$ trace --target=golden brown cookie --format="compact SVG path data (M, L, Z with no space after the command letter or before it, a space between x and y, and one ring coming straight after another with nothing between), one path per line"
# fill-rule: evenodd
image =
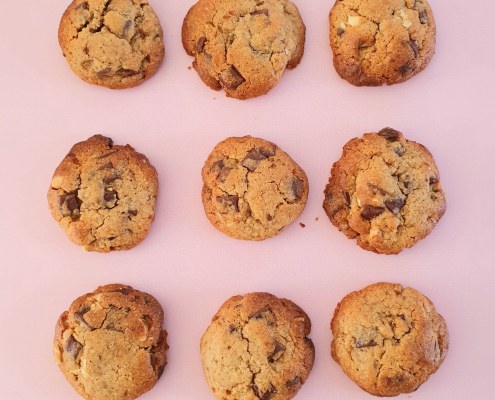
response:
M100 287L93 292L80 297L73 302L68 310L61 315L57 323L54 341L55 360L68 381L81 396L88 400L132 400L153 388L163 372L166 363L167 333L162 327L164 316L162 308L156 299L146 293L135 290L129 286L115 284Z
M291 301L279 298L267 293L251 293L244 296L234 296L224 303L214 317L211 324L202 337L200 348L204 372L208 385L217 398L223 400L287 400L293 398L309 376L314 362L315 351L312 341L307 337L311 330L311 321L304 311Z
M140 243L146 236L154 217L155 205L158 188L157 172L144 155L137 152L129 145L124 146L114 145L111 139L96 134L85 141L75 144L54 173L48 193L48 203L52 215L73 242L90 251L105 252L130 249Z
M434 55L435 47L436 28L431 8L426 0L337 0L330 13L330 42L334 57L334 65L339 75L354 85L359 86L376 86L385 84L389 85L405 81L423 70Z
M446 322L428 298L412 288L403 288L400 284L378 283L347 295L337 306L331 324L333 336L332 347L332 356L348 376L364 390L376 396L393 396L414 391L430 377L440 367L446 356L450 344Z
M90 83L114 89L128 88L138 85L156 73L164 57L163 35L160 23L156 15L147 0L74 0L64 13L60 22L58 37L62 51L73 71L82 79Z
M305 207L308 195L308 182L304 171L284 152L274 144L262 139L246 136L228 138L218 144L210 154L202 170L203 185L202 196L203 205L208 219L220 231L236 239L255 240L262 240L276 235L299 216Z
M360 138L353 139L344 146L342 158L333 165L330 179L325 191L324 208L332 223L349 238L356 238L358 245L365 249L384 254L397 254L405 248L409 248L428 235L446 211L446 198L440 182L440 175L431 153L423 145L405 139L401 133L390 128L385 128L377 133L369 133Z
M182 31L182 40L184 48L188 54L195 57L193 65L201 78L210 88L217 90L224 89L227 96L239 99L247 99L265 94L276 85L286 69L295 68L300 62L304 52L305 28L297 7L291 2L287 0L199 0L189 11L184 20Z

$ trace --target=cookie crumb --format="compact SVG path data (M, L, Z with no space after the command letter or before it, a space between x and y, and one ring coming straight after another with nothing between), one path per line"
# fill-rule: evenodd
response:
M193 68L190 66L188 66L187 69L190 70Z
M319 216L315 217L315 221L318 222L319 221L319 217L317 217Z
M300 225L303 229L304 228L307 226L303 223L300 223Z

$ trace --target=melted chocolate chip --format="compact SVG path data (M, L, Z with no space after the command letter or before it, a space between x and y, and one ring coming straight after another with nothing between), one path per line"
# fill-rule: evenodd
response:
M207 41L205 36L203 36L199 38L196 45L196 49L197 53L201 53L205 50L204 49L206 42Z
M79 353L82 349L83 347L81 343L80 343L71 335L68 339L65 346L65 349L71 358L74 360L76 359Z
M263 319L265 314L270 313L268 314L273 314L273 312L270 306L267 306L263 307L254 313L249 316L249 319Z
M104 200L107 202L112 202L112 201L116 200L117 196L117 192L113 191L111 191L104 194Z
M351 198L349 192L345 192L345 197L346 203L349 207L351 204Z
M292 192L296 200L300 200L302 197L304 193L304 185L303 181L297 178L295 178L292 183L292 188L291 186Z
M379 194L384 195L390 194L388 192L381 188L373 184L369 183L367 184L368 188L372 191L373 194L381 193Z
M252 387L253 391L257 397L261 400L270 400L277 392L276 388L271 384L270 383L270 388L266 391L267 392L261 393L258 387L254 384Z
M138 215L138 211L136 210L128 210L128 213L131 215L136 216Z
M109 162L105 164L98 169L100 170L109 169L113 169L114 167L112 163L113 162Z
M399 210L403 207L405 203L404 199L400 198L395 198L397 199L389 200L385 201L385 205L391 212L395 214L399 212Z
M356 348L362 348L373 347L377 346L377 343L373 340L372 340L368 342L363 342L357 341L356 344Z
M430 176L429 183L431 185L433 185L437 183L438 182L438 178L436 176L432 176L431 178Z
M103 181L105 184L109 184L113 182L118 179L119 179L119 176L115 175L113 176L107 177L103 179Z
M120 76L121 77L128 77L133 76L139 74L139 71L135 71L130 69L128 69L121 68L116 71L116 74Z
M399 68L399 72L403 75L407 74L411 69L411 66L410 68L409 63L407 63L405 64Z
M239 212L239 208L238 203L239 197L236 195L232 195L228 196L217 196L216 200L220 203L225 204L228 206L233 206L235 211L238 212Z
M128 35L127 34L132 25L132 20L127 20L124 26L123 31L124 35Z
M236 331L236 326L232 324L230 325L229 325L228 329L229 333L234 333L232 332Z
M384 137L386 139L391 142L394 142L399 140L401 135L400 132L397 131L391 128L387 127L388 128L384 128L378 132L379 135Z
M419 12L419 19L421 24L427 24L428 22L428 16L426 10L423 10Z
M76 8L76 9L80 9L89 10L89 6L88 2L84 2L82 3L77 7Z
M121 287L123 288L121 288L117 290L115 291L124 295L129 295L131 291L129 288Z
M107 146L110 148L114 147L113 146L113 140L111 138L107 138Z
M63 207L65 206L69 212L70 213L74 213L74 211L78 211L79 209L80 201L75 194L68 194L60 197L60 206Z
M338 29L337 27L337 32L336 32L339 37L343 37L341 36L345 33L345 29L344 29L340 27Z
M269 16L269 12L268 9L264 9L260 10L257 10L251 13L252 16L260 15L264 15L268 17Z
M368 205L365 205L361 214L361 217L366 220L371 220L377 217L382 214L385 210L385 208L384 207Z
M414 54L414 57L417 58L419 52L419 48L417 43L413 40L409 40L409 42L408 43L412 50Z
M267 357L268 362L272 363L282 356L286 349L286 346L281 343L277 341L275 341L274 344L274 349L272 353Z
M97 77L102 78L107 78L113 76L112 71L113 70L109 67L105 68L104 69L97 72Z
M229 89L234 90L242 84L246 80L240 73L235 66L232 65L220 75L219 79L223 86Z
M297 376L291 380L286 381L285 385L287 388L298 387L301 385L301 378L298 376Z
M96 158L98 160L104 159L118 152L118 150L113 150L101 155ZM113 146L113 142L110 142L112 143L108 145L111 148ZM111 141L111 139L108 140Z

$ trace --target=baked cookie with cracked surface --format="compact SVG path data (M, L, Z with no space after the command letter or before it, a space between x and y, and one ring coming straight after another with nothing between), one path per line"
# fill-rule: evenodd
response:
M398 254L405 248L409 248L428 235L446 211L446 198L440 182L440 174L431 153L422 145L405 139L401 133L390 128L385 128L377 133L369 133L360 138L353 139L344 146L342 158L333 165L329 182L325 189L323 206L332 223L349 238L356 238L358 245L365 249L384 254Z
M432 11L426 0L337 0L330 13L330 42L334 57L333 59L336 70L342 78L357 86L377 86L385 84L389 85L406 81L424 69L430 61L435 51L436 29Z
M305 27L297 8L291 1L284 0L199 0L189 11L184 20L182 31L182 42L187 53L195 58L193 66L203 81L211 88L217 90L223 89L227 96L239 99L247 99L265 94L276 85L286 69L294 69L300 62L304 51Z
M263 240L276 235L299 216L305 207L308 195L308 181L305 173L289 156L274 144L262 139L247 136L243 137L230 137L219 143L210 154L202 170L203 185L202 194L203 205L208 219L220 231L236 239L253 240Z
M377 396L396 396L402 393L410 393L414 391L428 379L430 375L436 372L446 357L449 345L449 337L446 323L429 299L414 289L391 283L378 283L348 294L338 305L331 322L333 337L331 348L332 357L341 367L348 377L366 391Z
M312 341L307 337L311 330L311 321L304 311L290 300L278 298L268 293L251 293L244 296L235 296L226 301L213 318L211 324L202 337L200 347L204 373L208 384L217 399L228 400L287 400L293 398L307 379L314 363L315 351Z
M163 326L164 314L162 308L156 299L148 294L120 284L113 284L100 287L93 292L80 297L73 302L68 310L63 313L57 322L54 340L54 355L59 368L76 391L87 400L132 400L153 388L162 374L167 361L166 357L167 345L166 341L167 333Z
M164 57L163 33L159 20L147 0L74 0L65 11L60 22L58 36L60 46L67 61L74 72L84 81L114 89L129 88L138 85L155 74Z
M113 145L112 139L99 135L95 135L86 140L75 145L57 168L53 176L47 197L51 214L72 241L89 251L104 252L129 249L140 243L146 236L154 218L155 206L158 188L157 172L144 155L137 152L130 146Z

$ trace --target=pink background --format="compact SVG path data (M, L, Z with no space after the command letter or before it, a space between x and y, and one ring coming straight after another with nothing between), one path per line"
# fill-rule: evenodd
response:
M0 398L11 400L69 400L78 398L53 361L51 344L55 321L74 299L102 284L121 282L152 294L163 304L169 336L169 363L160 382L142 400L213 399L202 376L198 341L218 307L231 295L264 290L293 300L307 311L313 322L312 338L316 347L316 361L312 374L298 395L297 400L371 399L347 378L329 356L329 322L336 304L346 293L378 281L391 281L414 287L430 297L449 324L452 348L442 368L416 392L402 397L417 399L486 399L492 397L495 318L494 275L494 134L494 2L431 1L438 27L437 54L425 71L408 82L391 87L356 88L339 78L331 65L327 16L332 2L320 0L296 1L307 26L306 52L300 67L286 73L278 86L266 96L243 103L208 89L188 67L192 61L182 49L180 38L181 21L193 1L151 1L165 31L166 59L156 76L139 87L119 92L86 84L71 72L57 44L57 27L68 0L2 1L0 99L1 169L1 262ZM332 164L340 156L342 146L351 138L389 125L404 132L406 136L427 146L435 156L448 198L448 213L427 239L398 256L380 256L360 249L330 224L322 209L323 191ZM161 186L156 219L148 238L134 250L103 255L84 252L70 242L50 216L45 198L53 171L72 144L98 132L112 137L117 144L129 143L148 156L159 172ZM250 134L274 141L304 168L310 180L310 197L303 215L279 236L260 243L233 240L216 231L205 218L200 199L202 164L215 144L227 136Z

